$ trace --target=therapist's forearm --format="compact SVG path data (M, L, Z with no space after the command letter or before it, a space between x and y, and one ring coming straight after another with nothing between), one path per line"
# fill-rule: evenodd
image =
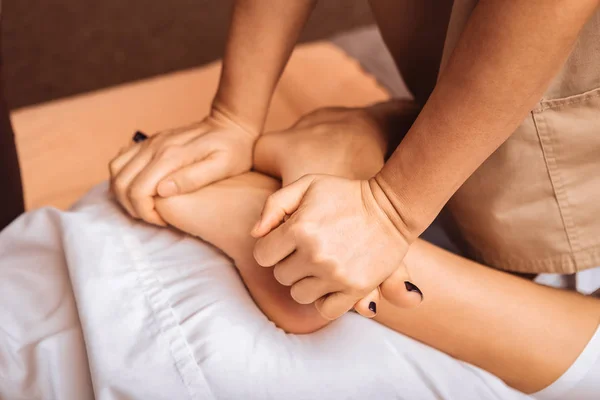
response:
M249 131L259 135L262 130L273 92L301 31L317 0L296 0L291 2L275 0L235 0L219 84L212 108L224 113Z
M460 39L436 87L413 126L374 182L383 190L397 212L399 229L403 230L408 239L412 239L422 232L452 195L489 155L499 147L518 126L534 106L566 60L582 27L598 6L598 0L481 0L474 10Z
M545 287L524 279L486 267L450 253L426 242L417 240L410 248L405 260L412 278L425 295L422 304L416 309L398 309L384 301L377 305L378 313L374 319L394 330L412 337L460 360L468 362L492 373L513 387L528 393L537 391L552 383L570 367L589 341L600 322L600 300L571 292Z

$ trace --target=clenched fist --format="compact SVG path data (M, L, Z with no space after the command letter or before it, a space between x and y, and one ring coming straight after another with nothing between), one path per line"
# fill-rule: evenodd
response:
M420 292L413 290L405 267L402 262L410 244L392 215L393 209L385 201L385 196L374 180L353 180L325 175L308 175L272 194L266 202L261 218L252 231L253 236L260 238L256 244L254 252L255 260L263 267L274 267L275 278L283 285L291 286L292 297L301 304L315 303L324 318L335 319L354 307L357 302L378 296L378 285L385 293L387 284L397 292L389 300L399 306L410 307L418 305L421 300ZM398 287L407 289L397 293Z

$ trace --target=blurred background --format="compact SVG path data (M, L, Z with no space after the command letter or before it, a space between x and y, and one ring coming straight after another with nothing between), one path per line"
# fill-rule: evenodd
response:
M224 44L232 0L170 0L166 1L130 0L3 0L2 5L3 45L5 94L9 108L13 109L54 99L205 64L221 57ZM301 38L302 42L325 38L340 32L373 23L367 0L320 0Z

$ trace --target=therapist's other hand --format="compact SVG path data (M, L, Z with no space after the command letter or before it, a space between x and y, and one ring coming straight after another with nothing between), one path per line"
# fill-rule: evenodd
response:
M213 182L249 171L252 165L253 146L258 133L246 129L218 110L212 110L211 114L201 122L171 130L161 132L142 142L135 144L121 152L109 165L112 189L118 201L132 217L157 225L167 225L155 210L154 196L168 197L192 192Z
M362 299L375 293L380 284L385 297L396 305L409 308L420 304L421 294L410 290L408 274L402 261L408 249L409 243L399 226L392 207L381 197L382 193L374 180L353 180L325 175L307 175L271 195L265 204L261 218L253 229L252 236L260 238L255 245L254 256L259 265L266 267L274 267L275 278L283 285L291 286L292 297L301 304L315 303L321 314L327 319L336 319L352 308ZM392 299L385 296L386 286L395 293Z
M308 174L325 174L355 179L369 179L383 167L387 144L386 133L383 128L371 114L368 108L329 107L319 109L303 116L291 127L281 131L265 133L257 142L254 152L254 170L282 179L283 187Z

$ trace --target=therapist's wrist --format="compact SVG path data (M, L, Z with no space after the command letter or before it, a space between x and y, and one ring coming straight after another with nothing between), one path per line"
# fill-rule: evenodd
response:
M415 241L425 228L418 215L411 210L410 204L391 188L391 187L386 181L385 177L380 172L368 181L370 189L377 204L386 215L398 231L405 239L409 244Z
M281 170L280 153L276 145L268 138L271 136L268 132L266 135L262 135L256 140L254 148L253 159L253 168L254 170L269 176L279 179L281 178Z
M263 127L261 122L245 117L240 113L226 104L222 103L215 99L211 106L209 117L218 121L225 122L237 128L238 131L249 137L253 140L256 141L261 134Z
M236 88L221 82L211 104L211 114L216 112L224 114L230 119L235 122L248 132L256 139L261 135L263 131L270 100L270 96L266 94L255 94L251 98L250 94L241 92Z

